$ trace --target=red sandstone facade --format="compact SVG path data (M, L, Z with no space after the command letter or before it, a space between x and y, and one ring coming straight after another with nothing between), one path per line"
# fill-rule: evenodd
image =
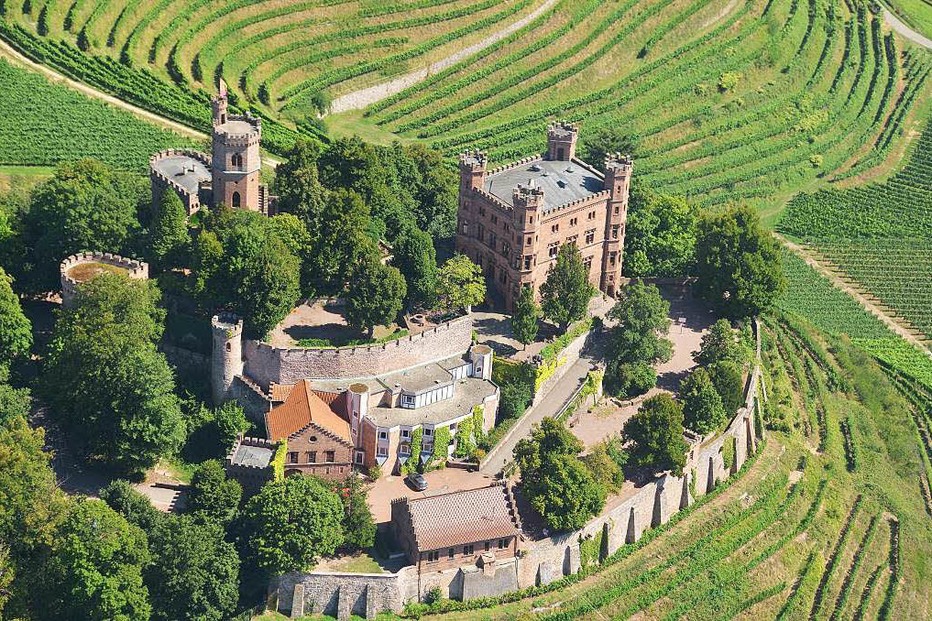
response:
M522 286L532 286L537 293L562 244L574 243L579 247L593 285L613 297L619 288L632 163L630 159L617 154L607 158L602 172L575 157L578 128L576 124L558 123L548 128L548 152L487 172L485 153L469 152L460 157L460 182L456 249L480 265L488 283L490 301L510 312Z

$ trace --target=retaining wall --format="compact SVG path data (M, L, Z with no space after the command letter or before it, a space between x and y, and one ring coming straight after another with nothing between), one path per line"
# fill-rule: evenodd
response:
M465 315L419 333L381 344L333 349L279 348L260 341L244 340L245 373L266 391L272 383L293 384L302 379L355 379L375 376L459 355L468 350L471 344L473 324L472 315Z

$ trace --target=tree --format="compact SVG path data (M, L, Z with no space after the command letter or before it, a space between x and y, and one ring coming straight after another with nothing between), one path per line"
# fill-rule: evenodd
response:
M307 225L315 225L314 231L308 226L308 231L313 239L320 233L316 227L322 223L320 218L326 198L326 190L321 183L317 163L320 152L319 143L299 139L287 154L287 159L276 168L275 185L280 213L288 213L296 216Z
M219 460L208 460L198 465L192 477L190 491L188 496L187 511L208 521L226 525L231 523L238 513L242 494L242 488L238 481L228 478L222 464Z
M93 160L84 160L59 165L53 177L37 186L31 195L30 206L24 222L24 240L29 251L26 260L32 267L29 290L42 291L58 288L58 270L60 262L69 255L84 250L93 251L126 252L136 245L136 239L141 229L137 217L137 210L147 197L148 181L134 174L116 172L100 162Z
M608 491L613 492L618 491L624 482L624 475L621 466L612 455L607 442L600 442L583 457L583 462L590 472L595 480L604 486Z
M552 529L567 530L581 527L586 521L601 510L605 503L606 488L593 478L592 472L577 458L583 444L560 422L547 416L532 429L531 437L520 440L514 450L515 461L521 472L522 489L531 504L541 515Z
M338 294L343 291L354 269L365 260L379 260L379 249L368 232L371 225L368 207L360 195L352 191L340 190L327 195L320 218L322 222L307 226L312 235L313 252L305 265L306 281L319 293Z
M744 386L742 369L735 362L728 360L724 360L707 366L707 370L712 383L720 396L725 409L726 417L732 416L743 403L743 386Z
M12 278L8 276L4 270L0 267L0 369L6 367L16 359L26 356L29 352L33 341L30 321L23 313L18 296L14 292L12 288Z
M130 523L140 528L145 532L149 533L162 521L166 519L166 515L156 509L148 498L133 487L128 481L118 478L99 491L99 497L112 509L121 515Z
M252 554L258 567L274 574L306 570L312 566L320 556L333 554L345 541L343 526L345 511L339 496L331 490L329 484L311 476L294 476L266 484L246 505L244 518L248 526L244 544Z
M575 244L568 243L561 246L555 263L551 264L545 282L540 286L542 314L557 325L563 333L572 322L582 319L586 315L589 301L595 293L595 288L590 284L588 272L578 248Z
M41 385L43 394L79 453L88 459L97 460L121 473L136 474L153 465L159 457L174 452L182 441L184 430L179 403L174 393L174 378L164 356L156 350L155 342L161 335L164 312L156 307L157 292L153 283L129 279L122 275L104 273L79 286L72 307L62 312L55 326Z
M539 327L540 308L534 297L533 287L522 287L518 298L515 303L514 311L511 320L512 327L515 338L525 346L535 340Z
M500 388L501 395L499 409L499 417L502 419L517 418L521 416L526 410L533 397L532 384L522 381L506 381Z
M145 534L101 501L92 499L77 499L57 529L51 553L41 578L46 586L45 607L47 611L42 618L91 619L147 619L151 611L147 587L143 584L142 569L150 561Z
M14 419L20 419L25 420L30 410L32 401L30 390L26 388L17 389L3 382L4 378L0 375L0 426L3 426Z
M728 419L721 399L707 371L701 367L694 370L686 379L680 387L680 395L683 402L685 425L697 433L704 435L721 428Z
M401 309L406 292L405 280L397 268L384 265L372 258L358 265L351 278L349 290L345 298L345 316L348 324L361 331L367 332L369 338L373 338L374 328L378 325L387 325L394 321Z
M392 264L399 269L407 284L407 306L412 307L429 308L433 306L436 293L438 272L436 258L436 253L430 235L413 227L409 227L402 232L394 242Z
M608 317L616 323L609 333L607 358L608 362L606 375L609 390L623 397L631 397L645 392L655 385L657 376L651 365L669 360L672 354L672 344L665 336L669 328L669 303L662 298L656 286L634 281L620 292L619 300L609 312Z
M745 350L738 340L738 336L731 326L730 322L725 319L720 319L712 325L707 333L702 336L700 351L694 355L694 360L701 365L708 365L727 360L743 365L745 361Z
M153 612L152 619L166 621L185 619L211 621L220 621L230 618L236 607L239 593L239 558L233 545L224 540L224 527L215 523L202 523L184 515L163 520L150 535L150 549L153 560L144 573L145 582L149 590Z
M439 306L448 311L464 309L468 312L471 307L482 303L486 295L486 288L481 268L464 255L456 254L442 265L438 272L437 295Z
M342 481L334 484L334 490L341 497L345 512L343 523L345 535L344 549L348 551L364 550L374 545L376 533L376 526L367 502L366 491L359 477L355 474L351 474Z
M181 200L174 191L166 191L163 196L150 228L149 248L153 263L161 269L168 269L185 265L189 241L185 208Z
M761 228L758 214L749 206L730 207L723 212L703 215L699 221L696 251L696 290L723 314L733 319L741 319L757 315L771 307L785 285L779 249L771 235Z
M695 254L697 212L683 197L657 193L636 183L631 192L625 236L625 252L624 271L627 276L636 277L652 276L661 277L679 277L687 275L692 271Z
M184 407L187 430L187 437L181 455L188 461L199 462L209 459L225 457L240 434L244 433L251 427L242 408L234 401L228 401L213 410L197 400L192 399L185 402Z
M632 442L631 455L639 465L653 468L660 471L669 470L677 476L682 476L688 446L684 438L683 407L667 393L661 393L646 400L636 414L625 423L622 434L624 442Z

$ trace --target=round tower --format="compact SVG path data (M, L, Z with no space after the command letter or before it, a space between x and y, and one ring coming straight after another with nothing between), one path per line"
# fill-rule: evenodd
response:
M359 430L363 419L367 416L368 410L369 388L365 383L357 382L350 385L347 391L347 411L350 417L351 426L354 443L359 447Z
M212 329L211 385L214 403L218 405L228 398L229 391L236 377L243 375L242 341L243 321L231 313L223 313L212 317L211 325Z
M263 209L260 185L261 156L259 147L261 138L261 119L252 116L248 112L244 115L229 115L228 110L228 102L226 84L221 80L218 95L212 99L213 120L211 173L213 198L214 205L223 203L228 207L258 211Z

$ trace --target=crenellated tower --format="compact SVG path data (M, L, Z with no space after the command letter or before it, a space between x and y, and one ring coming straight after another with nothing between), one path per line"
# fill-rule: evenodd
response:
M606 222L601 289L613 297L617 293L621 276L626 221L631 177L633 168L632 158L616 153L607 155L605 163L604 188L609 192L608 211Z
M221 78L218 93L212 100L213 123L211 172L214 204L223 204L235 208L266 212L265 192L260 183L261 156L259 147L261 138L261 120L248 113L244 115L229 115L228 93L226 84Z
M222 313L212 317L211 325L212 333L211 384L214 403L218 405L230 398L229 393L236 377L243 375L244 366L242 352L242 342L243 320L231 313Z
M576 154L576 146L579 130L578 124L561 121L548 126L548 142L547 159L555 161L569 161L575 158Z
M534 274L539 248L539 236L541 213L544 203L544 191L531 181L527 184L518 184L512 192L513 218L514 230L520 232L521 255L518 267L519 276L518 281L519 286L534 286Z

